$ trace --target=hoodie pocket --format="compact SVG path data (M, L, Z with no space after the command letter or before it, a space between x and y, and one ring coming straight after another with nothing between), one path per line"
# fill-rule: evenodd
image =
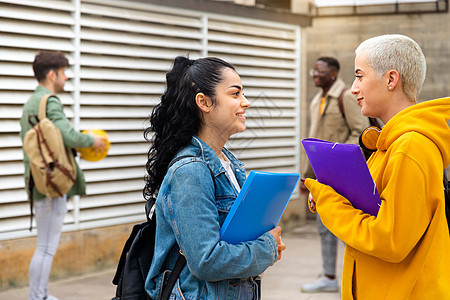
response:
M351 256L347 256L344 262L343 268L342 283L342 300L352 300L357 299L356 290L357 285L356 278L356 263L355 259Z

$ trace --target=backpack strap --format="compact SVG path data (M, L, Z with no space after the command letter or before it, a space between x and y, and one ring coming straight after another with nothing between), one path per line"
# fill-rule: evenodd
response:
M42 120L47 117L46 116L46 107L48 99L53 94L47 94L42 97L40 101L39 107L38 118L37 122L35 124L32 120L32 117L33 118L37 119L35 115L30 115L28 116L28 120L29 124L33 127L40 121L38 120ZM33 196L34 182L31 171L30 169L29 176L28 189L29 193L30 211L30 224L29 231L32 231L32 224L34 213L33 215L34 198ZM39 132L37 132L38 133L37 135L39 139Z
M169 299L169 297L174 286L180 274L186 263L186 259L182 252L180 250L178 258L174 267L167 282L168 283L164 285L162 292L160 296L160 300L165 300ZM192 157L194 156L180 156L175 159L169 164L168 169L175 163L180 160L184 158ZM214 177L214 175L212 171L206 163L206 165L209 170L214 184L214 188L216 188Z
M341 113L344 119L345 119L345 113L343 103L343 95L347 89L347 88L344 87L341 92L337 99L338 101L338 106Z
M178 278L186 263L186 259L180 249L178 258L172 271L171 272L167 282L163 287L159 300L168 300L172 290ZM126 256L137 233L142 225L146 223L137 224L133 228L133 230L130 236L126 242L120 258L118 266L115 275L113 279L113 284L119 286L119 282L121 278L126 259ZM155 198L151 198L146 201L145 210L146 214L147 222L155 222L154 224L156 225L156 221L154 218ZM193 156L184 155L176 158L169 163L167 170L174 164L179 161L185 158L192 158ZM214 188L216 187L213 173L207 164L214 184Z
M164 285L163 290L160 296L160 300L165 300L169 299L169 297L174 286L180 274L186 263L186 259L184 255L183 255L180 250L180 253L177 260L175 265L166 284Z
M30 225L29 229L30 233L32 231L32 227L33 217L34 216L33 211L34 199L33 194L34 182L33 178L31 174L31 169L29 173L28 188L29 194L30 212Z
M46 94L41 98L39 106L39 111L38 116L39 120L44 120L42 119L46 118L46 110L47 104L49 97L54 96L53 94Z

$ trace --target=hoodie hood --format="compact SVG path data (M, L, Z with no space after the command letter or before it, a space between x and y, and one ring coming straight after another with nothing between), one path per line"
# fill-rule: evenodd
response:
M439 149L442 155L444 166L445 169L450 163L450 97L422 102L411 106L403 110L397 114L390 120L386 124L383 128L377 142L377 148L380 150L387 150L394 141L404 133L414 131L419 133L427 137L435 143Z

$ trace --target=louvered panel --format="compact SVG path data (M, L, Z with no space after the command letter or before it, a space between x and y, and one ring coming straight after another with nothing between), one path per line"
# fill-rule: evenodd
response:
M123 193L117 193L113 195L102 195L92 196L81 201L80 206L83 209L88 209L100 207L119 206L119 205L123 207L123 205L131 204L135 204L141 202L142 204L146 203L142 199L142 192L125 192ZM139 213L143 213L143 204L141 207L142 211Z
M0 54L1 60L5 62L8 61L19 62L23 62L27 63L31 70L31 63L33 62L36 51L34 50L16 48L18 49L10 48L5 48L0 45Z
M10 63L0 62L0 75L5 76L24 76L33 77L33 72L29 62L25 63Z
M86 54L81 57L80 62L81 66L94 67L101 67L108 66L111 68L133 69L148 70L161 71L165 74L170 67L172 61L159 59L148 59L141 57L136 57L132 58L128 57L121 57L101 55Z
M81 124L81 129L102 129L108 132L112 130L137 130L141 132L144 128L143 123L144 125L144 120L137 122L134 120L129 120L123 119L119 121L112 119L106 119L102 120L96 119L97 120L91 119L85 119ZM2 122L0 119L0 126Z
M0 219L13 218L13 217L24 216L29 215L29 205L26 204L28 203L17 203L11 204L11 203L7 205L7 209L0 209ZM28 212L27 209L27 205L28 207Z
M184 10L181 12L175 13L176 9L159 9L155 6L151 6L140 3L130 3L131 1L127 3L123 1L91 1L87 0L82 2L81 12L87 14L98 15L100 11L102 16L137 21L153 22L159 24L201 28L202 24L197 13ZM101 5L96 5L95 3L99 3ZM90 4L89 2L93 3L95 4Z
M270 69L266 68L262 69L259 67L251 67L243 66L243 64L239 62L240 66L238 71L240 76L252 77L256 77L256 78L260 77L265 78L281 79L290 81L294 81L295 79L295 73L294 69L290 70L284 69L276 69L272 68Z
M284 109L280 107L260 106L259 107L253 103L251 103L251 109L247 110L246 114L247 118L275 118L284 117L282 118L290 117L295 118L296 116L296 112L292 109Z
M112 47L110 45L87 41L82 40L80 48L83 53L96 54L114 55L121 56L138 57L162 59L171 60L178 55L186 54L186 52L181 49L168 49L162 48L132 45L127 45L117 44ZM189 52L192 57L196 57L200 56L200 51L191 51Z
M264 138L277 137L293 137L297 134L294 128L263 128L259 127L261 128L249 128L245 131L237 134L233 136L233 140L238 139L252 139L256 137Z
M24 180L23 176L9 176L2 179L0 183L0 204L11 203L23 202L28 204L27 196L24 187Z
M253 75L240 74L242 75L240 76L249 76L246 81L246 88L249 87L256 87L260 89L264 88L265 87L275 87L280 88L295 89L296 85L294 80L290 80L266 77L260 78L262 77L261 75L256 77L249 77Z
M8 160L6 161L0 161L0 176L7 175L23 175L24 173L24 166L22 161L12 161Z
M22 165L21 169L22 172L18 172L15 174L11 172L7 173L8 176L1 177L0 184L0 190L7 192L10 188L12 192L13 190L18 189L24 188L25 185L24 180L23 173L24 168ZM15 164L14 167L19 168L21 164ZM0 199L4 201L8 198L6 197ZM1 166L6 168L6 166L3 166L1 162L0 165ZM18 198L16 199L20 199L22 198Z
M92 105L113 106L118 105L125 106L145 106L150 107L156 105L160 100L156 97L149 97L148 95L130 94L125 95L117 94L89 94L85 93L81 99L80 103L83 105ZM159 93L162 93L164 88L162 83L160 88ZM150 114L150 111L147 113Z
M248 159L242 160L245 162L245 166L247 170L259 170L271 168L276 168L280 169L284 168L288 169L290 168L294 168L296 163L293 157L291 156L285 156L287 157L270 158L252 159Z
M270 72L273 68L277 73L277 69L296 71L296 66L292 60L282 60L275 58L268 57L248 56L243 56L238 53L228 53L220 52L221 48L219 47L216 52L209 48L209 56L217 56L231 63L236 66L243 66L247 67L250 66L254 68L260 68L264 72Z
M282 157L293 157L296 155L295 151L295 147L290 146L286 147L272 147L269 153L267 150L267 146L266 146L262 148L253 148L247 147L244 149L242 149L241 154L238 158L245 160L253 159L257 159L263 157L268 160L272 160L273 158Z
M144 184L143 180L141 179L129 179L117 181L99 182L95 182L88 185L86 191L88 195L111 194L124 192L137 191L142 191ZM140 198L139 201L143 201Z
M27 78L7 77L1 76L0 79L0 90L19 90L28 91L30 92L28 96L28 98L31 94L31 93L35 88L37 84L36 80L31 78Z
M9 20L5 19L0 24L0 32L4 32L18 34L38 36L52 37L65 38L73 38L74 34L70 27L63 27L58 24L41 24L37 27L34 23L26 21Z
M118 143L124 143L128 142L130 143L141 142L145 142L142 131L139 131L139 133L127 131L111 131L113 132L108 132L108 136L110 141L116 145Z
M139 203L131 204L131 203L124 206L113 206L105 207L90 209L83 209L80 215L80 221L83 222L96 220L107 219L112 219L117 217L130 216L134 216L138 215L145 219L144 201Z
M0 218L0 226L2 234L1 235L2 239L12 239L31 235L28 230L30 222L30 217L24 217L8 218ZM24 205L24 211L26 211L26 207ZM8 208L3 208L6 209ZM29 207L28 210L29 212Z
M81 110L80 114L82 118L112 118L119 119L124 118L126 119L131 118L135 118L144 119L148 116L148 112L143 110L142 108L136 107L110 107L112 106L104 107L88 106L84 106Z
M234 33L232 39L230 39L230 32L217 32L211 31L211 27L208 37L210 42L227 43L231 43L242 46L251 46L258 47L271 48L276 51L283 49L286 50L292 50L294 47L294 41L290 41L282 40L278 38L268 38L257 36L241 35Z
M246 46L242 46L236 47L236 45L230 44L224 44L214 41L208 43L208 47L212 52L229 54L253 56L258 56L262 58L278 58L295 60L296 59L294 51L274 48L267 48ZM233 41L230 38L229 41Z
M73 25L74 23L71 13L74 9L71 1L53 1L49 0L47 1L43 0L35 1L14 1L2 0L1 2L0 17L22 20L26 20L47 23L53 23L61 25ZM34 30L32 27L30 30Z
M197 41L179 37L169 38L169 37L150 35L147 39L143 39L142 34L137 34L126 32L112 32L104 30L97 30L85 28L81 32L81 38L85 40L95 40L104 43L111 43L135 45L152 46L157 47L181 49L194 50L201 51L201 43Z
M161 72L148 71L140 70L134 70L131 72L127 69L117 69L87 68L83 68L81 75L84 79L101 79L105 80L118 81L131 81L154 82L158 82L162 84L164 83L164 77L165 73Z
M153 94L160 93L162 88L162 84L156 84L136 82L132 82L120 81L121 82L113 81L93 81L82 80L81 85L81 90L84 92L114 93L147 94Z
M9 161L22 161L23 157L23 155L21 151L17 151L17 149L13 148L0 148L0 162Z
M251 149L254 148L263 148L268 147L272 148L283 147L291 147L297 145L297 144L293 139L289 137L275 137L267 138L261 137L253 142L247 148ZM247 138L235 138L229 141L228 145L228 149L243 149L241 144L249 140Z
M127 167L125 172L125 170L121 169L97 170L88 170L84 172L85 177L87 182L92 182L111 181L123 179L143 179L145 173L145 169L140 166L135 167Z
M115 144L114 147L110 153L112 155L129 155L146 153L148 150L149 146L145 143L130 143L126 144Z
M21 147L22 145L22 143L18 134L12 134L4 133L0 133L0 148L9 147ZM17 150L18 149L14 150L17 151Z
M80 165L83 169L90 170L90 169L123 168L138 166L143 167L147 159L146 157L146 153L142 153L142 155L117 156L109 156L104 159L100 161L94 162L87 161L82 159L80 161Z
M259 118L261 119L255 118L251 118L246 121L246 126L251 129L259 128L263 129L264 128L277 128L288 127L286 128L292 127L293 120L292 119L282 118Z
M0 119L6 118L7 119L20 119L20 118L22 115L22 106L18 105L5 105L4 109L3 111L7 113L0 114Z
M254 97L253 96L250 102L252 108L253 107L249 112L253 111L257 111L266 109L281 110L289 108L294 109L295 109L296 106L294 101L293 103L290 98L271 98L266 95L267 94L262 93Z
M273 38L275 41L284 40L289 40L293 42L297 39L294 31L291 27L276 25L270 26L266 26L262 25L258 26L254 25L255 21L249 22L245 22L245 20L240 20L240 22L233 23L229 22L225 22L222 20L215 20L214 18L210 18L208 25L208 29L211 31L222 32L226 32L232 35L237 34L248 35Z
M65 40L61 38L56 38L37 36L33 36L17 35L5 33L1 33L0 37L2 42L1 45L4 47L12 47L32 49L39 49L53 51L58 51L69 52L75 50L73 44L69 40Z
M68 201L68 212L63 230L75 230L144 220L143 180L150 142L144 141L143 130L149 125L147 119L165 88L165 75L177 55L188 55L193 59L206 55L220 57L235 65L242 78L246 96L253 107L248 111L247 130L234 136L227 146L246 163L246 168L278 172L296 172L298 168L299 117L297 112L299 94L298 73L298 27L231 17L153 5L140 1L74 0L60 1L0 0L0 102L2 113L0 121L0 239L28 236L29 216L27 197L24 188L21 142L18 136L21 108L37 85L32 73L31 64L38 49L63 51L69 59L71 66L66 73L70 79L65 86L66 92L59 95L67 115L80 130L97 128L107 130L111 146L107 157L96 163L77 158L87 181L87 194L75 203L73 198ZM79 6L80 20L74 17Z
M115 16L120 19L107 18L103 15L98 17L87 15L81 20L81 25L84 27L98 28L110 30L134 32L140 34L147 34L159 36L183 37L193 39L201 39L201 34L198 29L200 25L196 19L188 19L181 22L176 26L169 27L164 24L157 24L161 22L155 19L144 22L144 20L133 21L129 20L123 23L123 15ZM197 23L198 26L193 28L192 23ZM181 27L180 23L182 24L191 27ZM195 21L193 22L187 22L189 21Z
M5 119L7 120L0 119L0 127L2 132L9 133L13 132L18 134L18 133L20 130L20 125L18 120L11 120ZM3 108L3 105L2 106Z

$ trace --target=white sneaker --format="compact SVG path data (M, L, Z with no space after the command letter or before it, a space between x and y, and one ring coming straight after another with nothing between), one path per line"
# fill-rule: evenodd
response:
M311 284L305 284L301 286L301 291L305 293L310 293L329 292L338 292L339 290L338 284L337 280L329 279L328 277L324 276L320 278L315 282Z
M55 297L50 295L48 295L43 299L46 300L57 300L59 299Z

